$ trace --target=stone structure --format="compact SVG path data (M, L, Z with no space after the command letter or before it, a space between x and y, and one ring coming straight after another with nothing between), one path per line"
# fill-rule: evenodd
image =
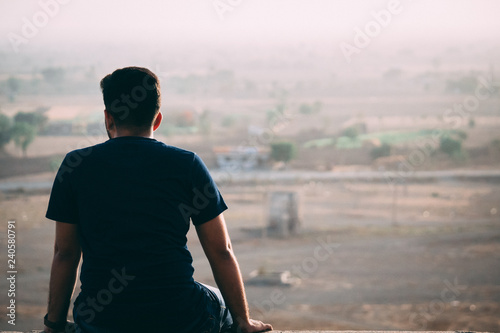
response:
M298 208L299 206L299 198L297 192L289 192L279 191L270 193L269 202L269 216L268 233L269 235L284 238L298 233L300 224Z

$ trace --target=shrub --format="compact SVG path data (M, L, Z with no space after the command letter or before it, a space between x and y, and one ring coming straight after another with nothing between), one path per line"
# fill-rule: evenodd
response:
M271 144L271 158L276 161L288 162L294 158L295 158L296 154L296 147L294 143L290 142L277 142Z
M342 136L349 137L350 139L354 139L359 135L359 131L358 127L354 126L353 126L345 128L342 132Z
M452 138L448 136L443 136L440 140L440 145L439 149L451 157L459 157L463 155L462 146L462 142L461 140Z
M371 152L371 155L372 159L376 159L382 157L390 156L391 154L391 147L389 144L385 143L381 145L381 146L373 148Z

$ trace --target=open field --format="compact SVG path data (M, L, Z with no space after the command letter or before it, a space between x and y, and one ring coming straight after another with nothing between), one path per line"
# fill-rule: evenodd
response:
M271 322L276 329L401 330L455 330L500 331L500 184L477 181L438 180L432 182L408 183L397 188L397 198L388 183L339 180L327 183L309 181L302 184L223 185L221 190L230 208L225 215L245 279L254 271L289 271L301 282L291 287L247 285L247 291L251 310L255 317ZM214 99L170 97L164 112L192 111L196 115L208 108L211 113L211 132L186 135L158 133L156 137L168 144L196 151L211 168L215 166L214 145L267 145L273 140L294 140L299 146L299 154L291 167L306 170L361 171L377 169L367 151L352 154L366 154L358 165L349 162L345 151L330 149L306 149L301 145L307 141L335 137L345 127L362 121L368 133L401 131L403 137L422 130L436 129L449 130L451 125L443 116L446 109L464 100L464 95L420 96L322 97L322 109L318 114L305 115L298 112L302 99L288 99L285 114L274 126L266 119L269 110L276 107L277 99ZM18 247L18 330L38 329L45 311L54 232L53 223L43 218L49 197L46 190L0 193L0 221L16 220ZM28 149L28 158L24 159L11 141L0 158L2 182L52 182L55 168L68 151L102 142L107 139L104 132L99 136L38 136ZM497 96L482 103L474 114L475 126L468 126L469 118L461 118L459 129L467 132L464 148L478 150L478 154L461 163L429 158L415 171L452 169L497 170L500 153L494 156L486 147L495 139L499 139L500 117L498 113L499 100ZM42 105L49 106L49 121L70 121L76 123L101 122L100 97L51 97L51 98L24 97L15 103L2 105L2 111L11 116L21 109L30 110ZM299 194L302 229L300 235L285 239L263 237L268 215L268 196L272 191L291 191ZM195 263L195 278L203 282L213 284L210 268L194 233L189 233L189 244ZM416 142L405 142L396 147L406 157L419 146ZM250 137L248 124L271 133L268 137ZM0 229L0 247L5 248L5 229ZM0 330L8 328L2 311L0 318ZM5 290L6 280L0 280L0 290ZM2 259L0 269L5 270L6 261ZM334 245L326 249L320 245L325 243Z
M227 185L221 189L230 208L225 215L245 279L255 269L274 271L290 270L302 283L292 287L247 285L247 291L251 309L256 317L270 321L277 329L342 329L457 330L498 331L500 327L500 206L500 185L480 182L445 182L409 184L399 197L397 220L392 220L392 192L387 184L370 184L359 182L340 182L331 184L311 183L299 186L236 187ZM49 195L42 193L23 194L5 193L0 195L0 220L16 219L17 223L18 257L18 330L38 328L45 312L54 228L53 223L43 218ZM299 192L302 229L301 235L286 239L262 238L262 230L267 218L266 194L276 190ZM194 233L189 233L189 245L194 257L195 279L213 284L209 266ZM318 256L318 247L325 243L331 245ZM5 248L5 230L1 231L0 247ZM3 314L0 329L8 328ZM1 280L0 289L5 290L5 281ZM0 269L5 270L5 260L1 261Z
M256 269L267 271L290 271L301 283L292 287L247 285L250 309L256 317L271 322L277 329L459 330L500 331L500 184L494 183L448 180L408 184L397 187L397 201L391 187L386 183L339 180L327 183L317 182L289 185L223 185L221 190L230 208L225 215L245 279ZM362 119L370 132L400 129L411 131L446 126L438 116L449 105L462 98L446 96L423 101L414 99L338 99L325 100L322 112L312 117L291 113L289 119L273 131L275 138L316 139L336 133L344 126ZM47 190L41 191L0 193L0 221L16 220L18 227L18 330L38 329L45 311L54 232L53 223L44 218L48 197ZM211 134L156 136L168 144L196 151L210 166L214 165L213 147L231 142L237 145L250 142L246 125L251 124L267 128L265 110L273 107L273 100L219 102L198 100L184 107L197 110L211 104L214 120ZM107 136L82 136L38 136L28 150L28 159L15 158L21 154L11 142L6 148L8 155L0 156L2 182L25 182L52 181L55 168L67 151L105 141ZM268 194L274 191L297 191L300 200L301 234L288 239L263 237L268 215ZM475 128L463 128L469 134L464 146L479 147L498 137L499 117L496 111L498 100L494 99L485 103L475 117ZM189 233L189 244L195 263L195 279L214 284L209 267L194 233ZM452 168L498 169L498 160L484 156L460 165L425 162L417 170ZM101 110L85 113L92 108L85 98L60 102L50 115L51 119L65 119L64 105L75 102L74 112L82 112L76 119L98 119ZM312 150L298 157L306 161L304 168L310 170L340 151ZM335 165L334 170L369 170L374 168L368 163L363 165ZM228 128L219 121L234 111L238 110L235 123ZM318 246L326 242L332 244L331 251L317 258ZM0 247L5 248L5 230L0 230ZM8 328L3 314L0 318L0 330ZM0 280L0 290L5 290L6 280ZM6 261L2 259L0 268L5 270ZM298 105L290 103L290 113ZM406 110L399 115L396 106Z

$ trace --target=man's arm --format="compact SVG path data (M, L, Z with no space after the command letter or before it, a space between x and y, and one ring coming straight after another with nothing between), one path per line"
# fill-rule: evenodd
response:
M238 263L232 249L230 240L225 223L224 217L221 213L219 216L203 224L196 226L196 230L202 246L211 266L215 280L221 292L235 322L242 333L259 332L272 330L271 325L250 319L242 278Z
M58 323L66 321L69 307L76 280L78 267L81 256L81 249L78 237L77 225L68 223L56 222L56 233L49 288L48 313L47 320ZM45 332L50 333L53 331L49 328L45 326Z

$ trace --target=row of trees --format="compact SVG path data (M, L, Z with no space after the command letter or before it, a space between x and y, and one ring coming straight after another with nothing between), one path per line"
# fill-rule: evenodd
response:
M67 93L77 93L81 94L94 93L98 87L98 80L96 76L94 67L86 68L71 68L69 69L61 67L49 67L39 70L34 70L21 76L19 75L12 75L4 80L0 80L0 90L8 96L10 102L15 102L18 96L25 95L56 94Z
M3 151L6 144L13 140L16 146L21 149L24 157L27 157L27 148L34 140L37 134L43 127L47 123L48 119L43 113L46 110L40 109L34 112L18 112L12 119L0 112L0 151Z

